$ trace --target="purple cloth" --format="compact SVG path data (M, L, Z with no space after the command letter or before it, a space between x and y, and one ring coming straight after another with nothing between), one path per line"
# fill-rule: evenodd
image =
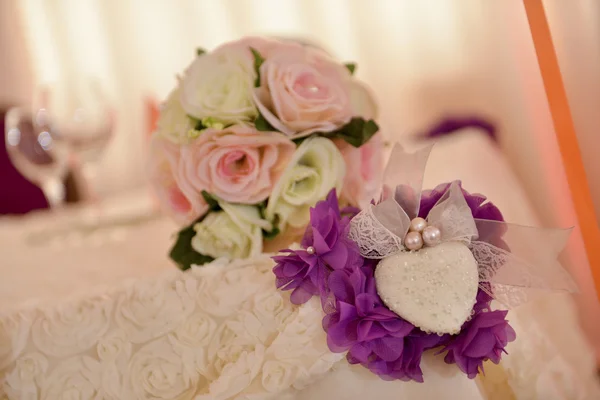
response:
M9 214L23 214L33 210L47 208L48 204L43 193L39 188L22 176L12 164L7 153L5 139L5 110L0 110L0 209L0 215Z
M477 128L482 130L493 141L497 143L498 139L496 133L496 128L494 124L482 118L474 117L459 118L453 117L455 118L448 118L444 119L424 133L423 136L427 138L435 138L449 135L459 130L467 128Z

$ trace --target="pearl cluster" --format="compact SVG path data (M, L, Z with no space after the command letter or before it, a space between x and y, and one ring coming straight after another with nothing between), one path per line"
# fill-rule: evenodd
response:
M425 245L431 247L441 243L441 232L436 226L429 226L426 220L417 216L410 222L409 230L404 239L404 244L407 249L413 251L421 249Z

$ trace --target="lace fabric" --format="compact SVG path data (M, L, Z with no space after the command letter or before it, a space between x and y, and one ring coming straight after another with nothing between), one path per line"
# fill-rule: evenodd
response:
M388 230L373 213L373 206L372 204L354 217L351 222L349 233L349 238L358 244L361 255L366 258L375 259L381 259L389 255L397 252L403 249L402 241L401 237Z

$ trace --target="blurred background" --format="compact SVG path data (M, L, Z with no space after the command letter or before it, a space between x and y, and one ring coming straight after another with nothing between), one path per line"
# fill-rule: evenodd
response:
M210 49L223 42L254 34L293 38L319 44L340 59L358 62L357 76L371 86L381 106L380 124L388 141L407 139L430 129L448 118L482 121L495 136L493 144L502 153L542 226L574 226L576 221L523 3L519 1L444 0L250 0L1 0L0 7L0 106L3 118L10 107L21 106L21 113L33 113L40 126L59 130L63 140L49 144L40 139L33 146L42 146L32 157L21 148L16 162L0 164L0 213L20 213L61 203L104 199L145 188L144 148L156 118L158 105L174 85L177 74L194 58L196 46ZM596 212L600 217L600 133L600 0L545 0L545 6L568 95ZM583 326L600 356L600 310L580 235L576 228L568 262L582 288L576 298ZM26 186L20 175L26 175L35 185ZM31 127L19 127L23 140ZM12 113L13 123L19 125L19 115ZM47 109L54 110L49 118L41 111ZM45 138L32 130L31 138ZM33 167L30 158L37 158Z

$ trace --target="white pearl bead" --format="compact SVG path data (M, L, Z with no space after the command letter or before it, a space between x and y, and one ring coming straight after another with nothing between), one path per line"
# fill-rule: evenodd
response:
M312 246L308 246L306 250L309 255L311 255L315 254L315 248Z
M419 217L415 217L411 222L409 227L409 231L414 232L422 232L427 226L427 221L424 219Z
M406 236L405 237L404 244L407 249L412 251L421 249L423 246L423 240L420 233L418 232L408 232Z
M441 241L441 233L440 229L434 226L427 226L422 233L422 238L425 244L426 245L431 247L436 245L440 243Z

